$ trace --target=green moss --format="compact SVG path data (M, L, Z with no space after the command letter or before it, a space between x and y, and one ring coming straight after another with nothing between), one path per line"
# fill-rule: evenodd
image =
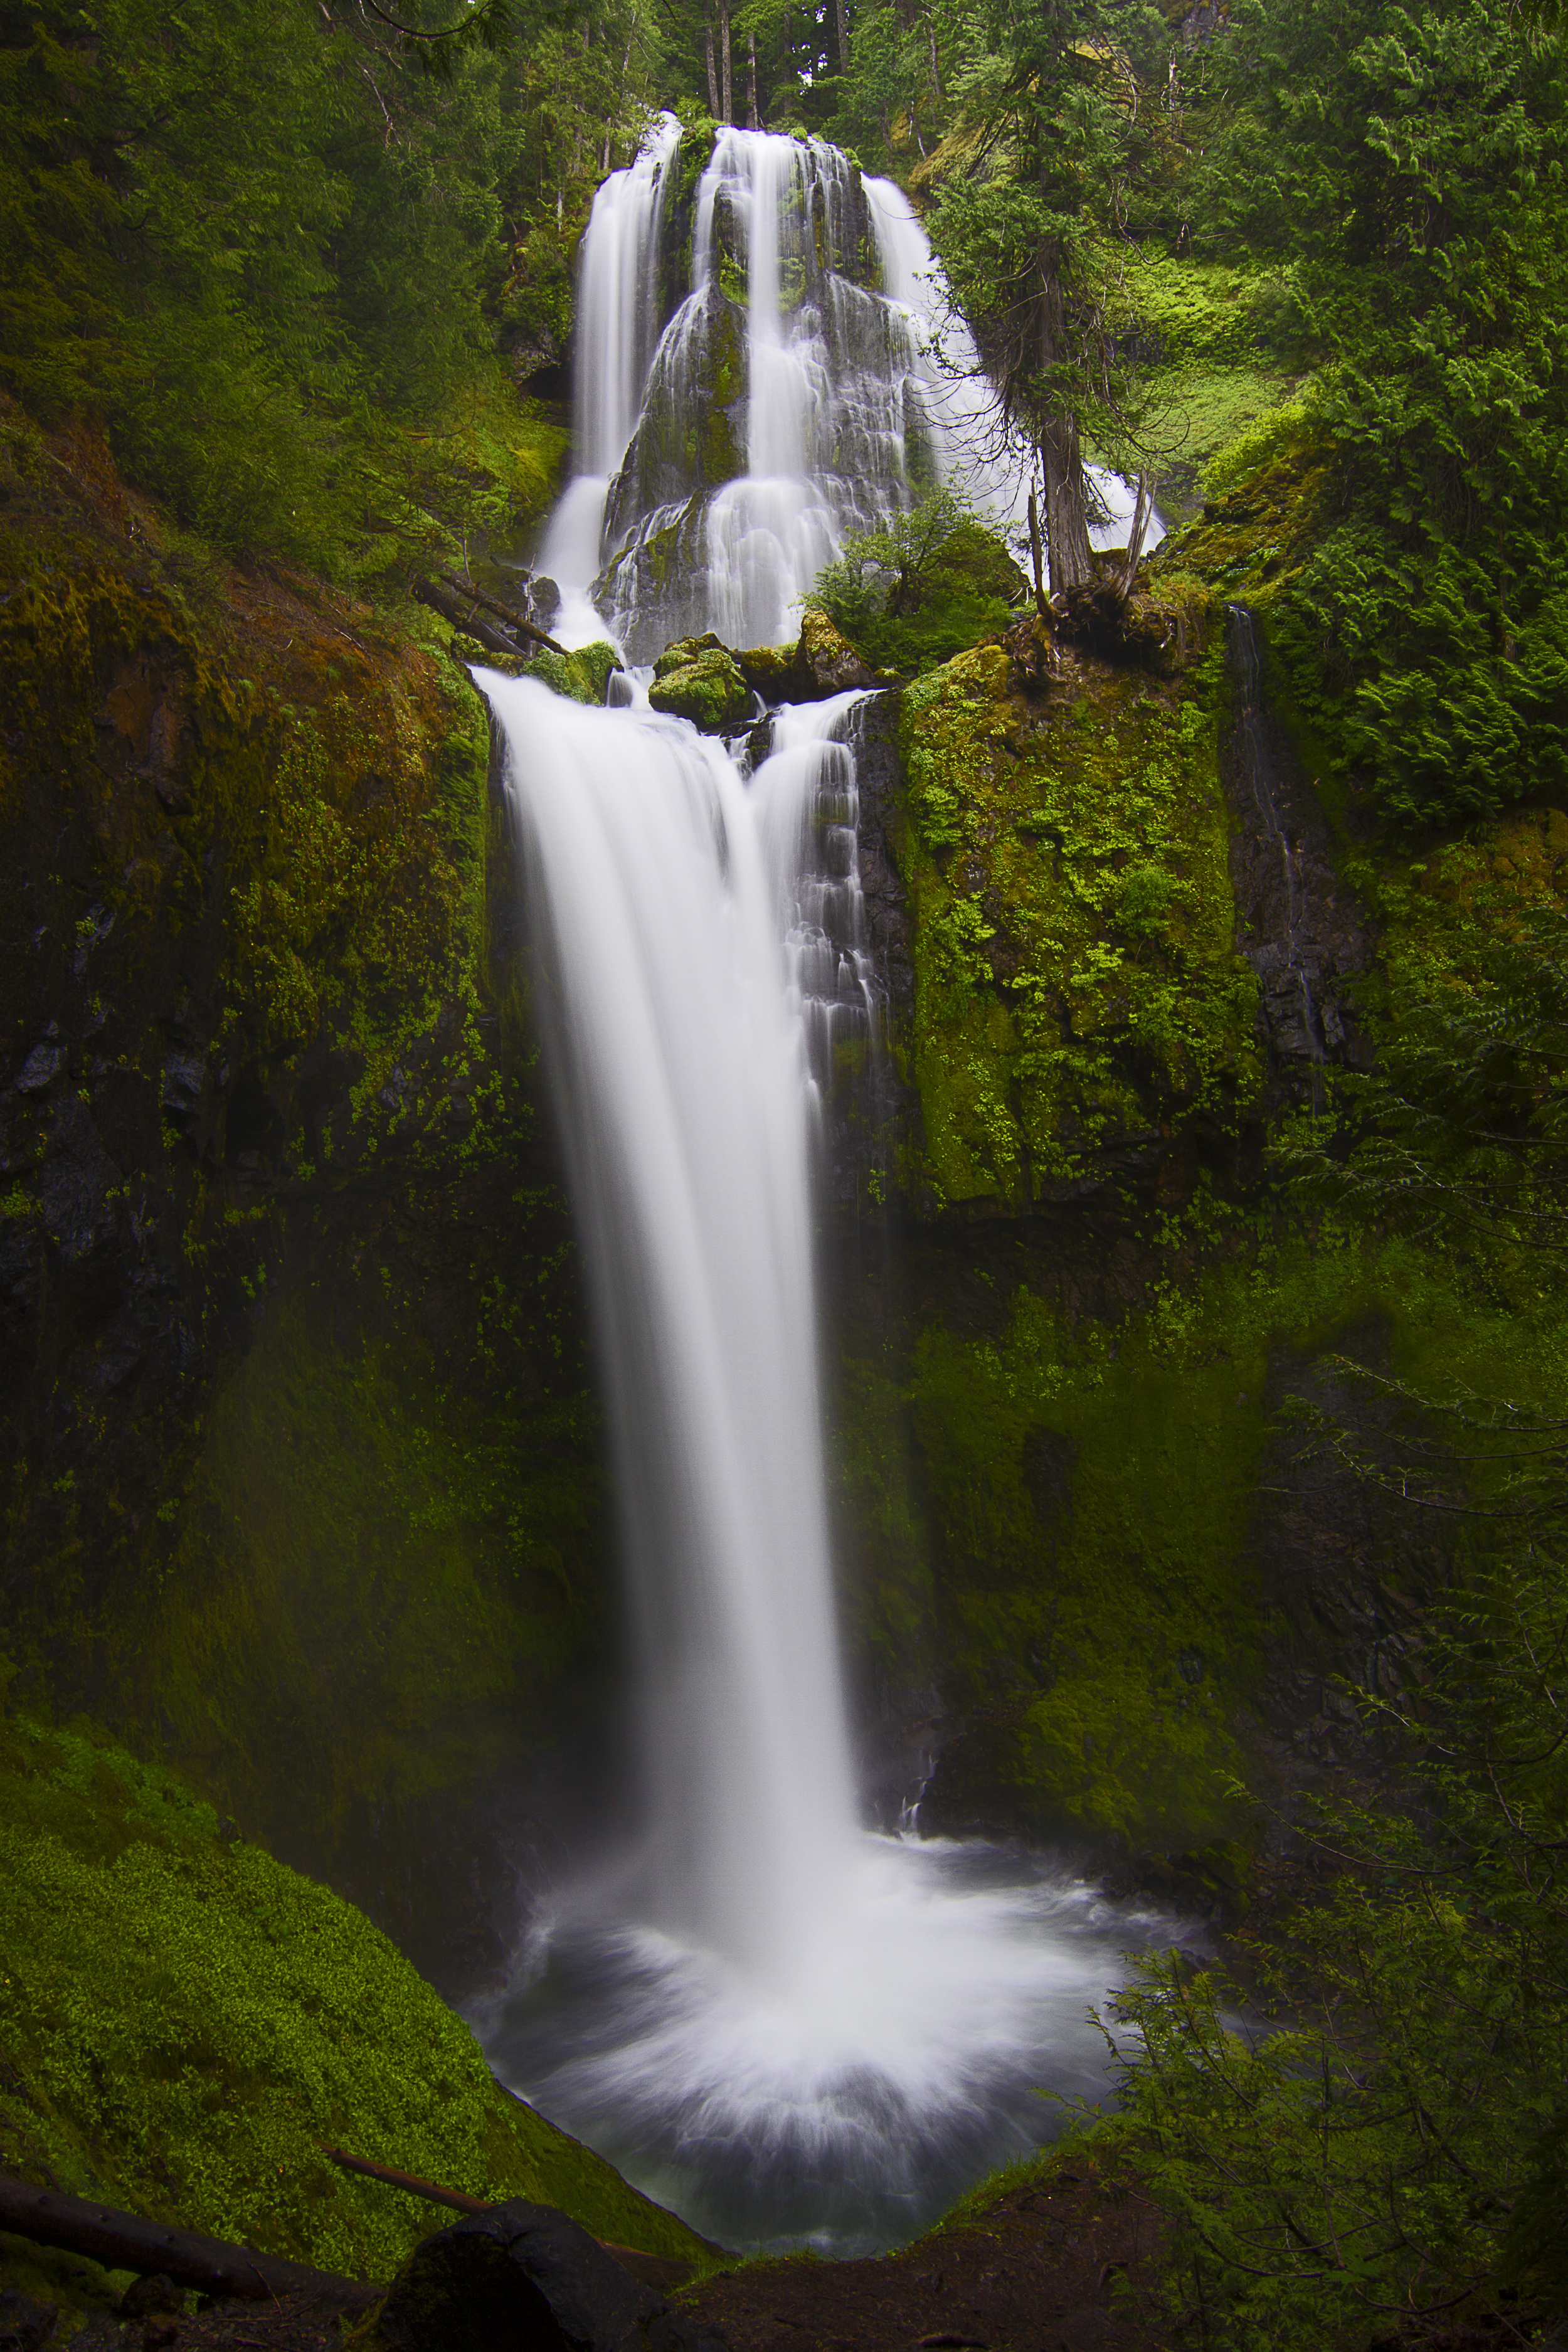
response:
M598 641L561 656L545 648L535 654L527 671L556 693L594 707L604 706L609 676L622 666L615 649L605 641Z
M1209 1877L1237 1884L1258 1825L1254 1802L1277 1793L1258 1699L1264 1641L1283 1636L1266 1614L1254 1521L1286 1439L1277 1415L1292 1387L1353 1332L1379 1331L1387 1375L1427 1397L1492 1396L1552 1409L1568 1373L1568 1305L1560 1284L1523 1248L1497 1253L1483 1265L1449 1259L1423 1241L1381 1240L1332 1227L1283 1232L1199 1191L1191 1210L1151 1233L1175 1275L1157 1279L1147 1302L1115 1323L1072 1322L1031 1288L1018 1290L998 1336L982 1341L928 1325L895 1402L889 1381L859 1366L839 1383L841 1491L877 1571L860 1633L912 1680L937 1673L965 1733L942 1765L952 1805L1046 1838L1089 1836L1134 1853L1206 1853ZM924 1497L930 1544L900 1520L910 1487ZM1494 1474L1479 1456L1466 1472L1473 1494L1483 1498ZM1387 1558L1381 1572L1394 1582L1410 1566ZM898 1456L910 1442L917 1468L908 1479Z
M1254 1098L1259 1076L1252 1034L1256 984L1235 948L1226 814L1215 770L1216 716L1224 688L1218 654L1191 677L1167 685L1139 673L1086 666L1076 699L1027 704L1004 648L980 646L906 689L899 725L907 776L907 833L901 861L913 918L916 993L909 1063L923 1112L924 1141L905 1179L938 1203L989 1199L1017 1208L1080 1181L1115 1150L1195 1112L1228 1123Z
M494 2084L474 2038L371 1924L341 1899L254 1847L226 1840L216 1817L163 1769L142 1766L88 1727L58 1733L18 1720L0 1728L0 2158L7 2169L119 2202L135 2211L357 2275L385 2278L433 2221L427 2204L340 2171L320 2155L321 2138L479 2196L524 2196L560 2205L598 2235L677 2254L696 2251L685 2226L632 2192L610 2168Z
M390 1300L384 1337L336 1341L331 1300L309 1295L270 1304L247 1356L207 1413L199 1455L146 1575L126 1580L98 1633L121 1720L172 1731L202 1782L249 1823L342 1867L373 1812L389 1822L447 1790L460 1797L553 1736L555 1693L598 1645L607 1601L597 1420L579 1392L538 1393L536 1370L518 1391L517 1341L542 1346L540 1286L550 1267L528 1263L529 1223L520 1217L520 1248L494 1253L473 1316L479 1363L489 1388L483 1409L446 1385L420 1330L416 1303ZM399 1288L418 1273L409 1265L386 1277Z
M751 705L751 689L735 656L710 634L704 637L678 641L660 655L655 666L655 678L649 689L649 703L654 709L687 719L703 730L714 732L741 722Z

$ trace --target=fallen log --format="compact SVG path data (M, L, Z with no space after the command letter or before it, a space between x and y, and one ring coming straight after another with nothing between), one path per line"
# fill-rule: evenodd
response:
M458 628L475 638L488 651L511 660L521 658L518 644L502 636L501 632L478 614L465 611L455 597L436 583L424 579L416 579L411 589L413 596Z
M353 2155L331 2144L317 2142L323 2154L344 2169L377 2180L429 2201L463 2213L475 2214L496 2210L491 2201L423 2180L395 2168ZM673 2257L660 2256L610 2242L595 2241L601 2248L646 2282L665 2287L685 2284L693 2276L693 2265Z
M513 631L558 654L564 655L565 650L540 626L493 597L458 580L450 573L443 572L440 577L446 584L460 595L507 623Z
M0 2231L92 2258L109 2269L129 2270L144 2276L160 2274L214 2296L259 2301L303 2292L329 2295L340 2305L367 2306L380 2289L241 2246L162 2225L115 2209L0 2175Z

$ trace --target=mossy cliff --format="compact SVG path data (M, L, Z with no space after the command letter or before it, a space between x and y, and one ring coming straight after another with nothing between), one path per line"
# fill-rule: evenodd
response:
M10 881L0 938L5 1013L0 1331L6 1390L5 1636L28 1705L88 1711L184 1767L244 1827L353 1892L449 1982L493 1964L503 1932L499 1808L582 1706L605 1648L605 1497L570 1230L522 1018L511 840L492 787L486 714L438 625L415 608L396 622L289 573L222 566L124 489L91 436L44 438L12 415L5 421L1 835Z
M1374 835L1303 720L1261 614L1266 710L1255 723L1292 847L1291 983L1304 942L1328 1020L1312 1037L1278 1019L1281 861L1246 778L1239 672L1227 655L1224 594L1254 596L1279 574L1297 495L1311 520L1311 458L1265 445L1252 474L1156 565L1152 593L1183 619L1168 676L1060 646L1054 672L1033 673L993 642L923 677L869 717L862 771L862 858L873 929L893 986L893 1058L902 1088L892 1153L858 1172L855 1212L835 1234L834 1462L849 1562L847 1614L887 1802L931 1777L921 1818L930 1827L1021 1829L1200 1900L1242 1901L1268 1843L1265 1812L1330 1773L1369 1766L1363 1733L1337 1678L1393 1688L1410 1672L1423 1613L1449 1571L1451 1538L1313 1446L1303 1410L1343 1422L1374 1460L1409 1416L1354 1367L1436 1398L1469 1391L1548 1403L1568 1339L1558 1287L1523 1255L1482 1265L1323 1218L1270 1176L1269 1140L1324 1100L1336 1062L1370 1058L1410 985L1470 972L1483 946L1560 888L1568 824L1540 807L1410 852Z
M495 2084L471 2035L387 1940L349 1905L247 1843L163 1768L146 1769L98 1733L47 1731L14 1716L0 1724L0 2160L7 2171L353 2276L384 2280L433 2222L430 2206L405 2193L343 2172L321 2155L321 2140L484 2198L524 2197L560 2205L602 2238L689 2258L701 2251L683 2224L628 2189L611 2168ZM113 2287L96 2265L0 2238L0 2283L89 2303Z

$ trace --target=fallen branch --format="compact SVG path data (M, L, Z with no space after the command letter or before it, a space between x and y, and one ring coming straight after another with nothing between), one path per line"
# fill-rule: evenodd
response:
M366 2284L231 2243L163 2226L105 2206L0 2175L0 2231L92 2258L107 2268L158 2275L216 2296L260 2301L291 2293L328 2293L340 2304L367 2305L380 2291Z
M455 597L435 583L424 579L416 579L411 589L413 596L458 628L475 638L488 651L511 660L519 658L520 649L517 644L502 636L500 631L477 614L465 612Z
M441 578L445 583L461 595L505 622L517 633L563 656L565 650L540 626L494 598L458 580L451 573L442 572Z
M467 2214L493 2210L492 2201L434 2184L389 2167L353 2155L331 2144L317 2142L323 2154L344 2169L377 2180L429 2201ZM685 2284L692 2275L694 2266L677 2258L656 2255L611 2242L595 2241L605 2251L649 2283L668 2287Z

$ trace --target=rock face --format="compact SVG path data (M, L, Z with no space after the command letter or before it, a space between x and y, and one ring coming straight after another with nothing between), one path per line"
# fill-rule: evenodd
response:
M607 1620L609 1523L564 1188L530 1073L516 856L482 708L461 670L348 601L226 577L195 616L150 547L65 482L95 478L79 459L24 478L0 456L8 523L0 550L0 846L9 883L0 908L0 1581L16 1705L87 1713L188 1772L243 1830L353 1896L450 1991L496 1962L511 1927L510 1854L527 1854L531 1758L550 1746L548 1687L567 1723ZM492 1371L504 1404L483 1475L461 1468ZM603 700L608 647L569 656L565 690ZM405 1738L425 1759L410 1779L394 1762ZM518 1532L497 1546L498 1506Z
M801 632L793 667L796 698L821 699L847 689L870 688L877 683L876 677L826 613L808 604L803 612Z
M574 2221L552 2208L517 2200L465 2221L426 2240L410 2257L389 2292L376 2325L379 2341L392 2352L723 2352L724 2340L715 2328L687 2324Z
M1237 820L1230 856L1240 943L1258 978L1260 1034L1273 1056L1277 1092L1312 1096L1315 1066L1330 1063L1369 1066L1372 1050L1355 1010L1353 983L1366 972L1371 960L1370 928L1352 893L1337 877L1331 833L1316 793L1266 696L1259 645L1251 614L1236 605L1227 615L1228 651L1237 689L1234 718L1221 750L1222 770Z

